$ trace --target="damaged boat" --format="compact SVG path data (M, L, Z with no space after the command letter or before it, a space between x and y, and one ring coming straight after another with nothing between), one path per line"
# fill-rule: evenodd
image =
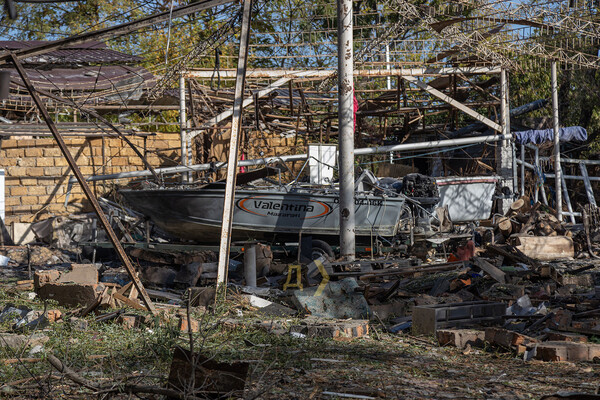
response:
M279 240L298 239L299 234L336 240L339 235L339 189L334 185L317 187L309 185L296 184L292 185L266 186L245 185L236 189L232 228L232 240L260 239ZM167 232L180 238L193 240L200 243L213 243L219 241L223 211L224 185L213 183L199 188L178 187L174 188L128 189L120 191L126 201L139 211L150 217L156 225ZM406 197L391 190L365 189L358 182L355 198L356 233L357 237L396 237L403 229L411 213L406 206Z

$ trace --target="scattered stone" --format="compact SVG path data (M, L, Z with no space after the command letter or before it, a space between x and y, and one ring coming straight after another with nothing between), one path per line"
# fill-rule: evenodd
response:
M49 337L41 333L35 333L31 335L26 335L6 333L0 333L0 348L5 347L11 348L13 350L19 350L25 347L40 345L42 345L48 341Z
M299 310L306 310L312 315L318 317L340 319L352 318L353 319L368 319L371 313L367 302L362 293L356 292L358 284L354 278L347 278L337 282L328 282L324 289L317 286L293 291L293 300Z

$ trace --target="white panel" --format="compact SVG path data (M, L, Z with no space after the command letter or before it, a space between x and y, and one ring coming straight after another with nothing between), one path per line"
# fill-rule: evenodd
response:
M326 185L332 182L334 173L334 166L336 165L337 155L337 146L333 145L328 145L317 144L308 146L310 183L322 185Z

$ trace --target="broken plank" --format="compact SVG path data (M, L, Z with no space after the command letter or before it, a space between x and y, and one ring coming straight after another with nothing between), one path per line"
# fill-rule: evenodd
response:
M487 261L481 258L477 257L473 257L473 261L477 267L478 267L491 276L495 280L500 283L507 283L506 273L501 270Z

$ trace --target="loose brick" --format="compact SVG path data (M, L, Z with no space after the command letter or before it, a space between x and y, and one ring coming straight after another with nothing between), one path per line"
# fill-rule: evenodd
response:
M528 344L538 342L535 338L520 334L516 332L504 329L491 327L493 328L486 328L485 333L485 341L491 344L507 348L519 348L519 346L523 346Z

